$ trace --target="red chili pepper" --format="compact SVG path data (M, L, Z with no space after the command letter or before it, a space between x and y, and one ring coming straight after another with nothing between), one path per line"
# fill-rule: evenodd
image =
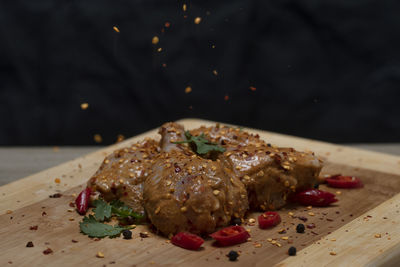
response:
M339 201L335 198L336 196L335 195L329 192L324 191L317 189L310 189L300 192L295 195L294 200L302 205L309 206L307 205L317 206L321 207L330 205L330 204Z
M75 201L76 207L79 214L84 215L88 209L91 190L89 187L87 187L79 194Z
M265 213L259 216L258 219L259 228L264 229L268 228L278 225L281 221L280 215L276 212L265 212Z
M235 225L237 226L232 226L224 228L216 232L211 234L210 236L217 241L217 244L221 246L229 246L241 243L246 242L250 235L242 226Z
M194 234L184 232L180 232L172 237L171 242L175 245L186 249L193 250L198 250L200 247L204 242L204 240L200 237Z
M345 176L339 175L335 175L325 179L325 180L328 184L330 187L339 188L358 188L363 187L363 185L360 179L356 177L352 176Z

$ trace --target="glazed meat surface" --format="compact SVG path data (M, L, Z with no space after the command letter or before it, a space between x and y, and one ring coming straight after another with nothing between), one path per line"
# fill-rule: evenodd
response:
M145 209L150 220L157 229L166 236L183 231L187 231L198 234L212 233L216 228L227 225L233 217L242 218L248 209L248 201L245 187L232 173L230 169L224 169L219 160L214 161L200 157L190 150L187 146L173 144L170 140L183 140L183 128L176 124L169 124L161 127L162 143L162 151L152 166L152 174L145 180L143 196Z
M104 159L104 160L97 172L92 176L88 182L88 186L94 191L98 191L107 202L115 199L120 199L132 208L135 212L142 213L144 212L142 200L143 184L144 181L151 171L152 159L159 154L159 144L157 141L150 139L146 139L142 141L125 148L115 151Z
M225 152L219 155L219 158L225 167L232 170L235 176L243 182L246 187L251 209L270 210L278 209L284 206L287 202L288 198L294 191L313 187L318 182L317 178L322 167L322 162L312 153L299 152L291 148L278 148L266 143L260 139L258 135L253 135L243 131L238 128L222 127L202 127L192 130L190 134L198 136L202 133L208 136L211 141L217 143L226 148Z

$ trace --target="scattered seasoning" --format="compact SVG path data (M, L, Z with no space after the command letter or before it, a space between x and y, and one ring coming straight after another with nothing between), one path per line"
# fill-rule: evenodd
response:
M60 178L55 178L54 182L57 184L60 184L61 181Z
M316 227L314 223L310 223L312 224L308 224L306 227L309 229L312 229Z
M305 228L304 225L305 224L298 224L296 227L296 232L299 233L304 233Z
M381 238L381 234L375 234L375 238Z
M118 33L120 33L120 30L117 28L119 27L113 26L113 30Z
M52 195L49 195L50 198L59 198L63 195L60 193L56 193Z
M232 250L226 255L229 259L229 261L236 261L239 256L238 252L233 250Z
M158 36L154 36L152 39L152 44L156 45L157 44L159 43L159 37Z
M26 247L34 247L34 245L32 241L29 241L26 245Z
M256 91L256 87L252 86L251 86L248 88L252 91Z
M337 253L332 251L331 253L330 251L330 255L334 256L338 254Z
M104 254L102 252L98 251L96 255L97 258L104 258Z
M10 214L14 212L12 210L8 210L7 209L6 214Z
M127 229L122 232L124 239L132 239L132 232L129 230Z
M94 137L93 136L95 142L97 143L101 143L103 140L101 135L99 134L95 134Z
M184 12L187 11L187 5L185 4L183 4L182 9Z
M194 23L196 24L200 24L202 19L200 18L202 17L197 17L194 19Z
M298 217L297 218L305 222L309 219L303 216L300 216Z
M293 246L289 248L288 251L289 256L295 256L297 251L295 247L294 248Z
M30 226L30 228L28 229L33 230L38 230L38 225L34 225L36 226Z
M188 85L185 89L185 93L187 94L191 92L192 92L192 88L189 86Z
M227 95L225 95L224 98L225 101L228 101L229 100L229 96Z
M147 232L140 232L140 234L139 234L141 238L145 238L149 237L149 233Z
M81 104L80 106L82 110L86 110L89 106L89 104L85 102L86 103L81 103Z
M44 256L45 255L52 254L53 252L54 251L50 248L47 248L47 249L43 251Z

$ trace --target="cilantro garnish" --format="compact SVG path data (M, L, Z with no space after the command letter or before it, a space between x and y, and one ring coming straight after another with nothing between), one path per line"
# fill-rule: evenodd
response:
M145 215L134 212L133 211L133 210L122 202L123 201L118 200L114 200L110 203L111 205L111 209L113 214L119 217L125 218L130 216L138 220L143 219Z
M101 222L107 221L113 216L123 219L128 217L132 217L137 220L143 219L144 215L135 212L121 201L119 200L115 200L109 203L101 199L96 199L98 200L93 201L94 209L93 208L94 216L89 214L89 217L84 217L82 222L79 223L81 232L91 237L96 237L100 238L108 236L111 238L120 235L121 232L127 229L131 229L131 227L125 227L117 225L110 225Z
M78 223L80 224L80 229L82 233L87 235L90 237L95 237L102 238L108 236L111 238L120 235L121 232L127 229L130 229L130 227L124 227L117 225L110 225L99 222L96 219L93 215L89 215L89 217L84 217L82 222Z
M96 207L92 210L94 211L94 216L96 220L101 221L108 220L111 216L112 207L106 202L104 200L98 199L94 201L93 204Z
M221 147L216 143L211 142L205 138L207 137L202 133L198 136L192 136L189 131L185 131L185 135L186 139L185 141L172 142L176 144L187 143L188 143L195 146L195 152L198 154L202 155L207 154L207 153L212 151L221 152L225 152L225 148Z

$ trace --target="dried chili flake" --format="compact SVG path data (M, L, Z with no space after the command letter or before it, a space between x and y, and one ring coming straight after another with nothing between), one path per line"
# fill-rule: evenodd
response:
M49 195L50 198L59 198L63 195L60 193L56 193L52 195Z
M38 225L34 225L36 226L30 226L30 228L28 229L33 230L38 230Z
M43 251L44 256L45 255L52 254L53 252L54 251L50 248L47 248L47 249Z
M27 242L26 247L34 247L34 245L32 241L28 241L30 242Z

